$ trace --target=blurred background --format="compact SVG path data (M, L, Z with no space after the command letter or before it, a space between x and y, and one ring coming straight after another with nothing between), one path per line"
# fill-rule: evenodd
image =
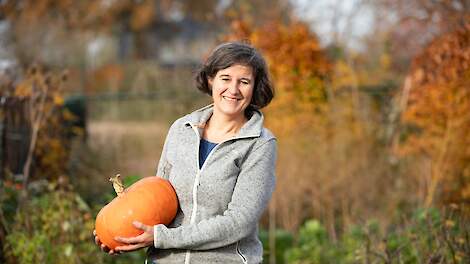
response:
M142 177L154 175L167 130L175 119L209 103L210 98L195 90L192 77L199 64L217 44L229 40L245 40L258 48L266 57L276 89L276 98L264 111L267 126L278 137L277 187L268 209L262 217L260 236L264 245L264 263L470 263L470 2L463 0L317 0L238 0L17 0L2 0L0 4L0 263L127 263L144 261L144 250L112 258L101 252L91 240L96 213L115 196L108 178L120 172L127 186Z

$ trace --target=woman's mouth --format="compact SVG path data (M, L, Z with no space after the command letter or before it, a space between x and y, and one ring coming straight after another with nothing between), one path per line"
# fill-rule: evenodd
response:
M223 98L224 99L230 101L234 101L235 102L241 100L241 98L237 98L233 97L222 96Z

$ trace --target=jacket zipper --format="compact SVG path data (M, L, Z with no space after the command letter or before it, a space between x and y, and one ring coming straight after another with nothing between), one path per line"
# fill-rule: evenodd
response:
M228 140L223 141L215 146L213 150L210 152L201 168L198 171L195 178L193 186L193 207L190 219L190 224L194 224L196 220L197 208L197 191L198 187L200 184L200 176L201 172L207 163L207 162L212 154L220 145L232 139L228 139ZM198 150L200 146L200 135L197 129L194 125L190 124L193 130L198 138ZM185 264L189 264L190 262L190 250L187 250L187 252L185 258ZM199 166L199 160L198 151L196 159L197 163L197 169Z
M190 224L194 224L196 220L197 206L197 191L198 187L200 184L200 175L210 157L215 151L219 146L226 142L231 140L245 138L249 138L253 136L245 136L243 137L236 137L225 140L217 144L211 152L210 152L201 168L197 172L193 187L193 207L190 219ZM199 150L200 140L200 135L197 127L190 123L189 124L195 133L198 138L198 148ZM185 264L189 264L190 262L190 250L187 250L185 258ZM238 241L237 244L237 252L242 259L245 264L247 263L246 259L239 250L238 245ZM198 151L196 159L197 163L197 169L199 166L199 160Z
M246 258L242 253L239 247L239 242L237 242L236 247L237 254L240 256L244 264L247 264L247 260Z

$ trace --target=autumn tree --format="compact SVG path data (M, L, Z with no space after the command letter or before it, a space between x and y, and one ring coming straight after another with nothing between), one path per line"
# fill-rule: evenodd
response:
M399 196L398 185L401 179L394 174L383 138L382 126L384 123L382 110L377 111L374 100L375 94L383 92L385 97L389 91L380 91L382 83L391 77L387 72L389 65L389 57L377 51L374 58L368 61L369 54L352 55L335 57L330 55L327 49L321 46L317 37L305 23L293 20L283 21L279 19L259 25L252 25L242 20L235 20L232 25L232 34L227 38L238 40L247 40L262 51L267 59L274 84L276 88L276 97L265 111L267 127L273 130L279 141L279 155L277 173L277 187L273 201L279 226L294 231L306 218L316 218L325 223L331 236L335 237L349 226L369 217L379 218L385 226L401 202L410 198L404 194ZM364 67L365 61L370 63Z
M438 0L434 1L418 0L379 0L377 1L369 1L371 6L375 9L377 21L373 27L382 26L376 30L375 35L382 34L387 36L387 43L393 56L392 61L393 67L402 73L406 73L412 58L420 54L429 42L441 35L454 31L458 28L463 26L470 18L470 5L468 0Z
M44 64L61 66L80 65L80 58L84 57L84 49L87 40L100 33L127 29L135 35L136 51L143 50L139 41L143 31L155 20L156 2L151 0L141 1L79 1L57 0L42 0L38 1L6 1L0 4L0 12L10 23L16 44L16 55L22 64L27 64L38 61Z
M426 168L419 177L423 187L423 196L424 204L429 207L441 202L468 202L470 198L470 79L470 23L454 31L437 38L418 56L414 59L410 72L406 78L401 97L401 102L403 109L401 118L405 125L402 135L403 139L398 148L402 154L415 155L425 160Z
M347 60L339 59L335 61L328 58L327 53L305 23L294 21L287 23L273 21L257 27L248 25L242 21L233 21L233 32L229 39L246 39L263 52L268 62L276 90L276 97L266 110L267 127L273 130L279 141L278 185L274 199L279 225L289 230L296 230L305 218L313 217L318 218L325 222L331 235L335 236L337 231L358 220L360 215L372 215L377 213L373 208L388 199L386 186L393 177L384 177L387 164L385 155L378 155L376 128L372 122L376 118L371 111L370 101L365 93L360 90L361 85L370 81L362 78L360 72L349 65ZM395 208L387 206L384 211ZM377 187L371 189L370 184Z

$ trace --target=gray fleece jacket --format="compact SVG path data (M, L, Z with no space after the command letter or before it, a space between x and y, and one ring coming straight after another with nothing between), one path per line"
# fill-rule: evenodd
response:
M270 131L263 127L263 116L260 111L255 111L251 118L247 121L236 136L217 145L208 156L203 166L199 170L199 145L204 125L212 114L213 106L209 105L175 121L170 128L164 146L158 167L157 175L170 181L176 191L180 206L175 219L169 226L161 225L154 226L154 247L149 248L147 261L153 263L262 263L263 248L258 236L258 222L271 197L275 184L276 139Z

